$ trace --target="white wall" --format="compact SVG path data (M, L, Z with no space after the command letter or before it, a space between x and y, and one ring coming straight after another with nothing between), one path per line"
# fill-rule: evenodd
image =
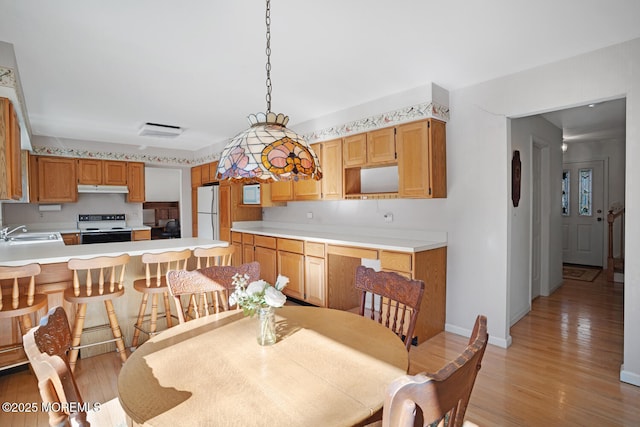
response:
M562 260L561 243L558 238L561 230L561 218L559 198L561 191L561 181L551 177L559 177L562 169L562 154L561 150L562 130L556 127L540 116L534 116L511 120L511 151L519 150L522 164L521 198L518 208L509 203L510 217L510 237L507 263L509 270L509 322L510 326L530 311L532 295L530 291L532 268L531 263L532 253L531 232L532 210L532 151L534 143L544 146L542 162L546 168L541 179L541 187L542 199L540 203L543 212L541 220L543 232L540 267L541 286L540 294L547 296L562 283Z
M181 189L182 173L181 169L152 167L145 166L145 201L149 202L158 201L179 201L181 196Z
M559 109L627 96L627 166L640 156L640 40L633 41L451 92L450 96L451 118L447 126L448 198L443 200L368 202L345 202L343 207L335 203L313 203L318 221L341 224L357 222L361 225L381 225L380 214L386 210L392 211L397 222L405 228L433 229L448 231L447 302L446 328L451 331L468 332L478 312L487 315L492 342L504 345L509 344L509 248L512 236L527 233L524 223L510 224L510 172L511 151L508 119L522 117ZM632 237L640 235L640 169L626 166L626 206L627 220L626 241L624 361L620 379L640 385L640 257L640 239ZM300 203L290 203L290 208L267 209L265 218L272 220L290 219L299 222L305 222L304 212L309 206L295 207Z

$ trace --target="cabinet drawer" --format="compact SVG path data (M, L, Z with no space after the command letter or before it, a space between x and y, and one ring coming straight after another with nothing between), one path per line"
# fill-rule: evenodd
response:
M254 235L254 242L255 246L260 247L275 249L276 249L276 238L272 237L258 235Z
M328 245L327 249L327 253L337 255L355 258L374 259L378 259L378 251L374 249L361 248L355 247L342 246L334 245Z
M231 234L232 242L241 243L242 243L242 234L238 232L231 232Z
M323 258L325 257L324 245L323 243L311 242L307 242L309 241L305 242L305 253L306 255L318 257Z
M252 234L242 233L242 243L246 245L254 245L254 235Z
M304 253L304 242L299 240L294 240L281 238L277 238L277 244L278 250L302 254Z
M387 270L391 270L409 272L409 274L412 270L412 253L403 253L395 252L381 251L380 258L381 268Z

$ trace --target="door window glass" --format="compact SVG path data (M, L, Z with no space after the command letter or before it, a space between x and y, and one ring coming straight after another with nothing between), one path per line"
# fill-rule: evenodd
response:
M570 216L570 170L564 170L562 176L562 200L561 198L562 214L564 216Z
M592 183L593 169L589 168L587 169L579 169L579 210L578 212L580 216L592 216Z

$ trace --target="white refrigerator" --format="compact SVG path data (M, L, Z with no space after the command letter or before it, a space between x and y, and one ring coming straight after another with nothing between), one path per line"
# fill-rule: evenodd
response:
M198 231L198 237L204 237L219 240L218 200L218 186L206 186L204 187L198 187L197 196Z

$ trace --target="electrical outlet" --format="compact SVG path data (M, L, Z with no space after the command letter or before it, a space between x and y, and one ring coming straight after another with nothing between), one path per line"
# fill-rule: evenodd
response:
M306 216L308 220L309 219L313 219L313 212L307 212Z
M384 221L387 223L389 223L393 221L393 214L391 213L387 213L382 217L384 217Z

